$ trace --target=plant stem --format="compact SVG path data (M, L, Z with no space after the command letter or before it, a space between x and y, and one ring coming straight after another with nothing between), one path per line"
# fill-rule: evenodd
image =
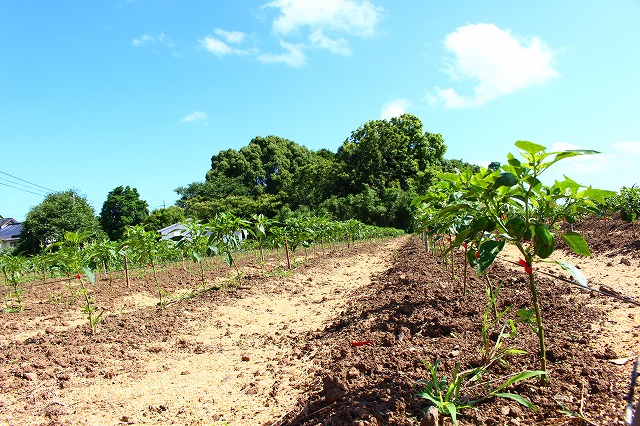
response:
M549 376L546 372L546 349L544 334L544 329L542 321L542 317L538 300L538 296L533 273L529 273L529 285L532 297L534 311L536 316L537 334L539 341L541 361L541 370L546 373L540 376L540 383L546 386L549 382Z

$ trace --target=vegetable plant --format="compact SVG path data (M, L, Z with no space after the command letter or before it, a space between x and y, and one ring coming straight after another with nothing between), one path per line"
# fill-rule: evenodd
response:
M522 396L508 392L503 392L507 387L525 380L546 374L542 371L525 371L511 377L499 386L493 389L485 384L485 393L474 399L462 398L467 393L474 383L481 379L485 370L485 366L463 371L459 370L460 366L457 362L450 380L446 376L438 374L439 359L434 364L424 360L425 366L429 372L429 380L419 380L417 385L420 389L416 396L426 399L443 414L450 416L455 426L459 424L457 418L459 411L473 407L482 402L494 397L499 397L513 400L530 409L535 409L535 406Z
M156 259L159 252L158 233L154 231L147 231L140 225L127 227L125 231L125 239L123 244L129 247L137 256L141 260L148 263L152 268L154 280L158 295L160 308L164 309L165 304L164 295L166 293L161 287L157 276Z
M210 228L206 225L198 223L192 220L188 220L183 223L185 228L183 234L178 239L177 248L182 249L184 254L198 264L200 272L201 287L206 288L205 275L203 260L207 255L213 254L217 254L219 248L209 244L209 236L211 233Z
M635 238L635 223L640 216L640 188L637 188L634 184L631 188L623 187L620 191L617 197L615 197L615 206L620 213L621 219L626 222L632 224L633 237Z
M23 290L20 286L22 276L26 268L28 260L23 256L14 256L4 251L0 256L0 267L10 288L10 290L5 293L5 304L7 312L17 312L22 311L22 294Z
M507 241L514 245L520 253L519 263L527 275L529 288L532 299L535 330L539 342L541 371L546 371L546 351L542 315L533 266L535 261L546 261L555 250L555 236L552 231L559 220L574 217L577 213L588 212L598 214L597 203L602 203L612 192L585 187L566 177L550 186L544 186L539 176L551 166L561 160L577 156L598 153L590 150L576 150L547 152L545 147L528 141L517 141L515 145L524 159L520 160L511 153L507 154L507 163L503 165L494 162L489 168L473 173L468 169L460 173L441 173L440 177L449 183L455 199L435 214L432 223L436 225L449 223L456 217L472 216L469 227L458 232L453 246L458 246L467 241L477 246L477 252L473 251L479 274L483 274L493 262ZM590 256L586 241L579 233L570 231L562 234L562 239L577 255ZM571 273L575 273L575 268L560 262L554 262ZM543 384L549 380L546 374L540 377ZM577 280L584 278L576 276Z
M87 315L91 332L91 334L96 334L98 323L101 321L104 310L103 310L98 313L94 305L95 299L89 295L88 291L84 283L82 274L78 274L74 277L79 280L81 288L80 293L83 295L85 302L83 310ZM84 271L86 276L89 280L91 284L95 284L95 277L92 270L85 266Z

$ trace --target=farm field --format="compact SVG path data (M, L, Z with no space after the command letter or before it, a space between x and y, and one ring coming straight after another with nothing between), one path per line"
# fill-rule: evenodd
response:
M0 424L140 424L337 425L418 424L427 401L416 397L418 381L429 377L423 361L441 360L437 370L450 376L458 362L464 370L481 363L481 323L486 304L484 279L470 275L466 296L462 294L461 274L463 257L459 252L453 278L450 265L425 252L421 241L412 235L369 243L360 243L324 254L315 251L290 274L269 274L266 278L250 253L238 260L244 274L243 283L171 303L162 311L157 305L156 287L150 272L134 274L129 289L120 277L112 283L101 275L90 289L97 308L106 310L95 335L91 335L80 300L68 302L65 282L28 288L24 293L24 312L0 314ZM624 406L633 360L640 346L640 314L636 305L595 294L547 277L540 279L539 296L544 313L551 384L542 388L534 378L509 388L539 407L535 412L506 399L493 399L459 413L460 424L624 424ZM579 266L595 287L636 297L640 294L640 244L627 223L617 220L589 220L577 229L583 232L595 256L586 260L559 250L553 254ZM518 261L516 253L507 248L489 271L493 283L503 282L497 309L513 306L512 312L531 304L523 268L504 261ZM528 352L509 358L506 368L495 363L491 371L497 378L538 367L536 335L521 324L517 336L503 343ZM176 296L198 286L197 274L188 274L177 267L158 273L163 288ZM223 284L230 270L219 259L207 272L207 281ZM283 256L268 258L267 271L272 271ZM481 389L471 386L463 390L471 397ZM552 273L568 278L555 268Z

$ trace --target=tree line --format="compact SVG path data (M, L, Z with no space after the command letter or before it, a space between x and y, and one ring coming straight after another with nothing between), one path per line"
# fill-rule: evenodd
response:
M301 211L338 220L357 219L367 224L410 230L412 226L411 201L414 197L425 192L432 184L437 172L473 167L461 161L444 159L446 148L442 135L423 131L422 123L416 116L405 114L388 120L371 120L352 132L335 153L325 149L314 151L287 139L276 136L256 137L246 146L238 150L228 149L212 156L210 169L202 182L194 182L175 191L182 197L175 203L185 210L186 216L204 220L222 212L230 212L237 215L260 214L270 217L285 217L293 211Z
M109 192L98 217L83 196L72 190L49 194L43 202L30 210L25 220L17 253L38 254L49 244L63 240L65 232L87 232L91 239L99 240L107 237L113 241L121 240L126 227L140 225L151 232L189 218L206 223L223 212L242 217L260 215L282 221L289 217L301 214L325 217L338 221L356 219L366 224L412 230L411 200L429 189L437 173L472 167L462 161L444 159L446 148L442 135L423 131L422 122L415 116L407 114L387 120L371 120L352 132L335 153L326 149L311 150L293 141L277 136L256 137L240 150L228 149L211 156L211 169L206 172L204 181L191 183L175 190L180 196L175 205L150 212L146 201L142 200L136 188L121 185Z

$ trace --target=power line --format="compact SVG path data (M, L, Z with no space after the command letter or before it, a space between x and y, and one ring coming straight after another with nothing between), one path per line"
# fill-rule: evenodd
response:
M18 180L26 183L33 186L41 188L49 192L55 192L55 190L33 183L21 178L17 177L5 172L0 170L0 173L11 177Z
M46 192L45 192L41 190L24 184L0 177L0 181L4 181L3 185L11 187L15 189L26 191L37 191L38 195L46 195ZM20 188L12 185L17 185L23 188Z
M45 195L47 194L39 193L38 193L21 188L16 187L0 182L0 185L6 186L11 188L16 189L20 191L26 192L40 196Z

